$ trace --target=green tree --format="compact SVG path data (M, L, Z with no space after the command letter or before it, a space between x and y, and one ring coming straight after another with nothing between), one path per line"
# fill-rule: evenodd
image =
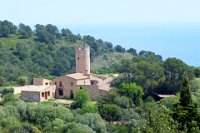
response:
M3 104L9 104L13 105L14 104L19 100L14 94L10 93L9 93L3 96Z
M177 132L177 126L176 121L175 123L171 117L170 112L166 107L159 103L146 103L147 109L147 116L146 121L147 119L146 127L145 131L147 132L158 133L162 133L160 132L167 133L173 133Z
M81 89L77 91L76 90L74 98L75 102L75 104L78 108L82 108L84 104L85 104L90 101L90 97L88 92L84 89Z
M24 85L28 84L28 80L26 76L22 76L18 78L18 84L23 86Z
M114 47L114 50L117 52L121 52L119 53L125 52L125 48L121 47L123 46L117 45Z
M119 88L120 86L119 91L120 94L128 97L131 98L136 105L140 105L142 102L142 96L144 95L143 90L143 88L142 87L137 85L136 83L132 83L128 84L123 83L119 86Z
M101 115L102 114L103 114L104 109L103 111L103 109L106 104L115 104L115 100L118 96L119 98L119 95L116 91L115 89L112 89L108 91L109 92L104 93L97 99L97 103L98 109Z
M24 24L20 23L19 26L19 27L18 31L22 38L27 38L31 37L32 33L32 31L30 27Z
M51 34L55 35L59 34L59 30L58 29L55 25L49 24L48 24L45 26L47 31Z
M14 89L12 88L5 88L7 87L3 88L0 90L0 92L3 96L7 94L13 94L14 93Z
M127 50L127 52L135 56L137 56L137 51L133 48L131 48Z
M17 27L15 25L14 26L12 22L5 20L4 21L0 21L0 37L7 37L11 34L15 34L16 32Z
M165 80L164 69L162 65L162 62L157 60L154 56L151 56L146 58L140 57L133 58L132 60L123 60L122 59L121 64L117 65L115 68L117 72L121 73L116 79L114 83L114 84L117 88L122 83L129 83L134 82L138 85L142 86L144 89L145 96L148 96L154 93L155 93L157 87L158 88Z
M80 110L79 113L83 114L88 113L98 113L98 109L96 105L96 104L88 102L84 104Z
M36 34L38 41L48 43L56 43L57 41L58 38L59 40L59 35L57 27L50 24L45 26L44 25L40 25L38 24L34 27L36 27Z
M85 113L87 114L80 115L76 115L75 118L76 122L79 123L86 125L87 125L91 128L98 133L106 133L106 124L99 114L95 113Z
M0 76L0 86L3 86L4 82L4 77L2 76Z
M94 133L96 132L89 127L89 126L81 124L82 123L77 123L76 125L76 123L72 125L69 125L68 130L69 133Z
M153 58L157 60L158 61L162 61L162 56L161 55L157 55L153 52L149 51L145 51L143 50L139 52L139 56L141 57L148 58Z
M121 96L119 97L120 96L116 97L114 101L116 104L122 108L130 108L131 107L130 103L131 103L129 98L125 96Z
M195 103L193 103L192 97L190 91L190 85L189 80L186 74L184 74L182 84L182 89L180 93L180 97L179 102L175 104L175 108L173 110L172 116L174 120L178 122L178 124L179 130L188 132L192 132L191 133L198 129L199 132L199 129L200 117L197 110L197 104Z
M116 121L120 119L120 116L121 108L115 104L106 104L103 109L103 114L102 112L101 116L108 121Z
M196 68L195 67L194 72L195 77L200 78L200 68Z
M192 68L191 68L186 64L182 61L178 59L174 58L168 58L164 63L165 75L166 79L165 81L161 86L161 90L166 90L170 93L175 93L179 91L180 91L181 86L181 82L183 78L182 75L183 75L185 71L186 72L188 73L188 78L191 79L194 77L194 73Z
M76 42L79 38L79 37L75 35L68 29L63 29L62 28L61 33L65 38L67 40L71 42Z

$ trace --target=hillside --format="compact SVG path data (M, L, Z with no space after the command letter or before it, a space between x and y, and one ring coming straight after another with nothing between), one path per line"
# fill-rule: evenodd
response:
M115 82L114 86L118 87L122 82L127 83L132 82L136 83L144 88L145 96L155 93L173 93L179 92L183 73L187 72L191 80L195 77L200 77L200 68L190 67L181 60L174 58L169 58L163 61L162 56L149 51L143 51L137 52L134 48L126 49L119 45L113 46L113 44L93 37L89 35L81 36L80 34L76 35L72 33L69 29L63 27L60 31L55 25L50 24L44 25L36 24L34 32L29 26L21 23L18 27L11 22L5 20L0 22L0 86L4 86L20 84L23 82L30 85L33 77L42 77L51 79L55 76L58 76L74 72L75 64L75 46L78 44L87 43L90 47L91 60L92 72L101 74L118 73L119 75Z
M118 44L113 48L113 44L93 37L89 35L85 36L75 35L68 29L59 30L56 26L49 24L44 26L37 24L34 31L28 26L21 24L17 27L8 21L0 21L0 92L1 96L0 101L0 132L11 133L27 132L28 133L63 133L67 132L74 133L111 133L154 132L158 133L167 132L199 132L200 114L199 116L200 98L200 69L189 66L182 61L176 58L170 58L163 60L161 55L158 55L150 51L143 51L137 52L133 47L127 50ZM109 75L115 73L118 75L112 84L113 89L101 94L96 101L91 101L88 91L81 87L75 92L73 100L64 99L60 100L54 99L38 103L33 103L21 100L19 95L13 94L13 86L20 85L31 84L33 77L38 77L51 78L65 74L74 72L75 64L75 46L86 42L90 47L92 72ZM161 100L156 98L157 94L165 94L165 96L171 96Z
M121 62L121 60L129 60L133 58L134 56L132 54L128 53L121 53L117 52L114 52L110 53L106 53L96 57L92 63L91 64L92 71L95 73L105 73L107 71L108 73L112 71L111 69L113 68L111 66L118 64L122 63Z

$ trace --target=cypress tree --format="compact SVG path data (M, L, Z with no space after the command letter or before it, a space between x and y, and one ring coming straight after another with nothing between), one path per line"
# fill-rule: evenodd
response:
M192 98L190 91L190 85L189 80L186 73L184 75L182 83L182 89L180 93L180 97L179 102L174 105L175 107L172 114L173 119L178 122L178 124L179 130L193 133L194 132L198 132L199 130L199 124L198 126L199 120L199 116L197 108L197 104L195 103L193 103Z

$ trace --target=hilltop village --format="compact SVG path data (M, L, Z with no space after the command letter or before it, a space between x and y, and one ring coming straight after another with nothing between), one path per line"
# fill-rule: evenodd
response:
M76 48L76 73L74 73L54 78L56 79L50 80L42 78L34 78L33 81L33 85L28 85L17 87L14 89L14 93L20 93L21 95L21 99L25 101L38 102L44 101L55 98L65 98L72 99L74 96L74 92L78 90L83 88L87 90L90 95L91 99L95 100L98 96L107 91L110 89L110 86L113 80L113 78L94 74L90 73L90 49L88 45L86 44L82 44L84 45L77 45Z

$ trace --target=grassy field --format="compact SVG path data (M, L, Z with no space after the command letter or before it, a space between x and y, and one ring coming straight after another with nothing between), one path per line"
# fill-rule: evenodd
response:
M55 104L64 105L69 105L73 102L75 101L68 99L70 100L66 99L49 99L51 100L41 102L37 104L44 106L51 106Z
M45 101L38 103L38 105L47 106L53 106L55 104L67 106L70 106L72 102L73 104L74 100L70 99L51 99L47 101ZM91 101L92 104L96 104L96 101Z

